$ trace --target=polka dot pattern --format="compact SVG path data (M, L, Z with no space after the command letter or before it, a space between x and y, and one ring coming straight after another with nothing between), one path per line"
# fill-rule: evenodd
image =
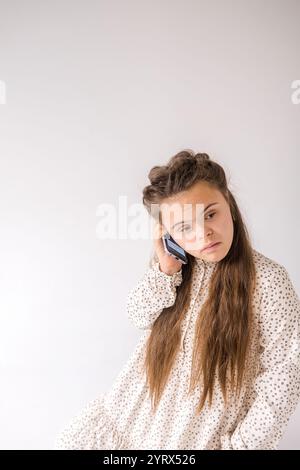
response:
M239 397L229 394L229 402L226 409L221 391L217 381L211 409L206 402L200 414L196 415L195 410L200 398L200 384L191 395L187 394L191 370L192 348L196 319L208 293L209 280L218 263L197 259L192 278L192 298L182 325L181 346L156 413L152 412L146 379L142 369L146 342L154 322L164 308L173 305L176 299L176 287L182 283L182 270L170 276L160 271L158 261L153 263L129 293L126 304L128 319L143 332L136 346L108 392L101 394L87 404L56 436L54 449L153 449L161 450L218 449L226 450L261 449L277 449L286 426L300 399L300 302L286 269L282 265L253 249L257 278L253 299L254 317L254 332L250 345L250 354L243 388Z

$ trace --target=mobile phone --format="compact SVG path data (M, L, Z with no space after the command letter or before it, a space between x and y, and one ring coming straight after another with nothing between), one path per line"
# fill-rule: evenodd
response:
M178 245L168 232L162 236L162 238L163 242L165 251L171 256L180 261L184 264L187 264L188 262L186 251Z

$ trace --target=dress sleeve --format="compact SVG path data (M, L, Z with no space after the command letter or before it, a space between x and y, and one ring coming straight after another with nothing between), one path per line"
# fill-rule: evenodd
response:
M182 268L177 272L172 275L168 275L160 270L159 261L155 261L147 270L142 278L132 290L128 293L126 304L127 316L134 326L140 329L150 329L153 324L164 308L172 306L175 302L177 293L176 287L180 285L182 281Z
M244 419L238 423L233 433L223 436L222 449L270 449L276 450L290 418L296 408L300 398L300 303L297 294L286 270L283 266L278 264L271 276L270 283L263 294L260 312L260 334L261 348L259 370L254 382L255 398Z

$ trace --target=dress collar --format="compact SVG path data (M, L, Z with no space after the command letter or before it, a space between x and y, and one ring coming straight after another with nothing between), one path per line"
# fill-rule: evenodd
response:
M210 261L204 260L200 258L194 257L195 259L195 261L199 268L205 268L209 270L211 270L215 268L217 266L218 262L219 261Z

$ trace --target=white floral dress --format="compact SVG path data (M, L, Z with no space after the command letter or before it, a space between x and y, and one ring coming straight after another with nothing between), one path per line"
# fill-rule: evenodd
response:
M200 414L196 415L195 410L199 401L201 389L197 387L191 396L187 394L191 369L192 348L195 322L208 292L209 281L217 263L196 259L195 269L192 280L192 295L190 305L182 324L181 346L156 413L152 413L146 378L142 370L146 341L154 322L164 308L174 304L177 292L176 287L182 283L182 270L170 276L160 271L158 262L154 261L128 295L127 314L130 321L143 332L133 352L118 375L110 390L100 394L86 405L57 435L54 444L54 449L104 449L108 450L123 449L171 449L175 450L202 449L277 449L286 426L300 399L300 302L286 269L282 265L253 249L257 278L253 301L256 323L256 333L251 344L253 359L248 368L249 374L239 399L232 399L226 409L218 382L217 381L211 409L206 402Z

